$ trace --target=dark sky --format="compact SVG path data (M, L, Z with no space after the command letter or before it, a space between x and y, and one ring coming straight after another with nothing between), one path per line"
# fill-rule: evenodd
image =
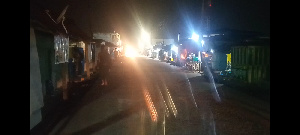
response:
M80 28L88 34L92 32L111 32L115 31L121 34L122 41L134 44L140 36L140 29L143 28L154 36L158 38L162 37L167 38L172 38L176 39L179 32L183 35L189 36L194 31L200 34L201 29L200 25L202 6L202 0L39 0L37 1L52 12L60 13L66 5L70 5L65 16L68 19L73 19ZM210 9L211 23L211 29L219 29L224 28L262 32L268 35L270 34L270 0L211 0L212 6Z

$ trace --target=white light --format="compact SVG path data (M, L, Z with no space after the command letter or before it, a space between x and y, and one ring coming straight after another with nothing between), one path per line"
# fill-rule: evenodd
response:
M211 53L215 52L213 51L215 50L211 49Z
M199 38L199 35L198 35L194 33L192 35L192 39L197 42Z
M125 56L128 57L136 57L137 55L137 54L136 50L131 47L128 46L126 49Z
M178 47L176 46L172 46L171 50L173 50L177 55L178 53Z
M151 47L151 45L150 34L146 31L143 29L142 28L141 33L140 42L142 43L142 47L140 48L144 48L143 49Z
M150 37L150 36L146 31L142 30L142 39L145 41L149 41Z

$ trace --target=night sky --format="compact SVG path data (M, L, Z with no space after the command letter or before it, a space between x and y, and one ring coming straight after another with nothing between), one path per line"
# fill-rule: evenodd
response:
M200 25L202 6L202 0L38 0L36 1L51 11L49 13L58 14L63 10L66 5L70 5L65 16L67 19L71 19L84 31L88 34L92 32L111 32L115 31L121 34L121 39L124 43L135 44L140 35L141 27L150 33L152 33L153 38L172 38L176 39L179 32L184 36L189 36L193 31L200 33L201 30ZM212 5L210 14L211 18L211 29L221 29L225 28L232 29L262 32L269 36L270 32L270 0L211 0Z

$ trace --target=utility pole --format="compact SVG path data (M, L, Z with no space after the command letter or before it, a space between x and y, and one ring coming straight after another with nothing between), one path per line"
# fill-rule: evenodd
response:
M206 0L208 1L202 0L202 4L201 19L201 26L202 30L207 32L211 30L210 29L211 24L210 26L211 21L210 12L211 14L210 9L212 7L211 0Z
M209 33L209 31L211 30L210 26L211 28L211 11L210 11L212 6L211 1L212 0L202 0L201 21L201 25L202 33L210 34ZM204 42L202 41L201 40L202 47L199 48L201 48L198 53L199 63L199 73L201 73L202 67L203 66L202 62L205 62L203 57L202 56ZM203 35L202 36L203 38Z

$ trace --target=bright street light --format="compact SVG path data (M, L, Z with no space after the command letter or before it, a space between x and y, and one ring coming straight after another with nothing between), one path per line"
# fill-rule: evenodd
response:
M192 39L197 42L198 42L199 36L198 34L194 33L192 35Z
M145 41L149 41L150 39L150 35L144 30L143 29L141 35L143 40Z
M134 48L130 46L127 46L125 52L125 56L128 57L136 57L138 54Z

